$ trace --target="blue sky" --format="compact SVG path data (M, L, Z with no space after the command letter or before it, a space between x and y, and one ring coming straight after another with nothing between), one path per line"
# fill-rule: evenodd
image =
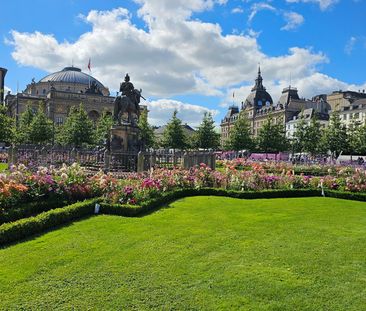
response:
M59 70L73 63L85 71L90 56L92 63L93 75L115 92L125 73L129 72L136 87L141 88L148 99L151 123L163 124L176 108L183 120L194 125L198 123L204 111L211 111L218 122L225 113L228 105L234 102L238 104L248 95L256 75L257 65L260 61L265 85L276 102L282 89L290 83L299 89L300 96L307 97L340 89L366 89L366 0L287 0L279 1L231 0L170 0L82 1L75 0L53 1L38 0L30 1L2 1L2 17L0 21L0 66L9 69L5 85L15 93L18 84L21 91L33 77L38 80L50 72Z

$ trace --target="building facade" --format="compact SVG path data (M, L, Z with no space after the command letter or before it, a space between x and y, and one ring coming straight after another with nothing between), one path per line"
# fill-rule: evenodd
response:
M90 119L96 122L104 111L108 113L112 114L114 107L114 97L110 96L110 92L103 84L93 77L81 71L81 69L74 67L66 67L62 70L48 75L36 83L32 78L32 82L28 84L25 90L16 94L8 94L5 98L5 103L8 108L9 114L18 119L21 113L25 111L28 105L35 113L41 104L45 110L47 116L57 125L63 125L72 106L82 105L87 112Z
M365 124L366 120L366 98L362 99L355 100L352 104L351 104L347 106L343 106L339 111L338 110L341 123L347 127L349 127L352 122L354 122L361 125Z
M316 117L316 118L320 125L320 128L324 128L328 126L329 120L329 114L327 113L323 113L313 108L309 108L301 111L290 120L286 123L286 137L291 140L294 136L295 131L296 133L297 126L302 119L305 121L305 125L309 126L312 118Z
M230 132L239 116L241 115L249 120L251 127L253 136L256 137L267 120L270 116L273 123L283 125L284 129L286 128L286 124L298 116L300 112L306 109L313 109L319 113L322 114L328 115L330 107L322 97L322 96L309 100L301 99L296 88L290 86L284 89L283 90L280 98L277 103L274 103L271 96L263 85L263 79L259 68L255 84L247 98L242 103L241 110L230 107L227 114L221 123L221 144L224 148L226 142L230 136Z
M226 143L229 138L229 135L231 130L239 116L239 107L232 105L234 106L230 106L227 113L221 122L221 131L220 142L221 146L225 146Z
M338 90L340 91L335 91L325 97L330 106L332 111L339 111L343 109L345 107L349 106L355 102L357 100L362 99L366 99L366 95L365 90L359 91L358 92L352 91L346 91Z

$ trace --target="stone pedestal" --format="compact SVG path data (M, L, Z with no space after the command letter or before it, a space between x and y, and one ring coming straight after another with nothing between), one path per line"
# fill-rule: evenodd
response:
M110 133L111 134L110 143L111 152L138 152L139 146L138 134L139 128L135 125L129 124L125 124L112 126Z

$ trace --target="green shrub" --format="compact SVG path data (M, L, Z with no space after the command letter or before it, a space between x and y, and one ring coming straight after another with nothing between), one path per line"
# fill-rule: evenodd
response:
M51 228L61 225L76 219L84 217L88 215L92 215L94 212L95 203L99 202L101 199L91 199L80 202L61 208L54 209L40 214L34 217L25 218L14 222L6 223L0 226L0 245L7 244L14 241L28 237L34 234L40 233Z
M138 215L141 211L141 206L135 205L130 205L112 204L102 203L101 206L100 213L102 214L106 214L122 216L131 217Z
M139 206L101 203L100 213L105 214L110 214L129 217L134 217L144 215L164 206L178 199L191 196L222 196L243 199L257 199L307 197L322 196L319 189L271 190L242 192L215 188L203 188L199 189L187 188L164 192L158 197L145 201ZM63 207L50 210L33 217L26 218L0 225L0 245L5 244L37 234L49 229L92 214L94 213L95 204L101 202L101 198L94 198ZM366 194L347 192L327 190L325 196L344 199L362 201L366 201Z
M7 222L10 222L36 215L49 210L62 207L71 203L67 200L63 200L54 198L52 199L47 199L43 201L24 203L20 204L18 207L14 207L0 210L0 225Z
M191 196L223 196L242 199L255 199L293 197L302 197L319 196L321 195L320 190L303 189L299 190L272 190L245 192L213 188L202 188L198 189L190 188L186 188L162 193L160 196L143 202L140 206L132 205L109 204L105 203L101 203L101 213L106 214L110 214L131 217L142 215L153 211L178 199Z
M330 197L342 199L352 200L359 201L366 201L366 193L347 192L343 191L331 190L325 190L325 196Z

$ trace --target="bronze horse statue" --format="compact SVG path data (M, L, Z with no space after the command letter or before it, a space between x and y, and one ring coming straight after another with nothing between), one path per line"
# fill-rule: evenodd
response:
M138 117L136 118L139 119L140 113L140 106L139 108L140 98L146 99L141 95L142 90L140 89L141 90L134 89L131 95L132 96L117 96L114 102L114 113L113 115L115 124L120 125L121 125L121 123L122 115L127 112L128 115L127 122L131 124L135 124L135 120L131 118L133 113L134 114Z

